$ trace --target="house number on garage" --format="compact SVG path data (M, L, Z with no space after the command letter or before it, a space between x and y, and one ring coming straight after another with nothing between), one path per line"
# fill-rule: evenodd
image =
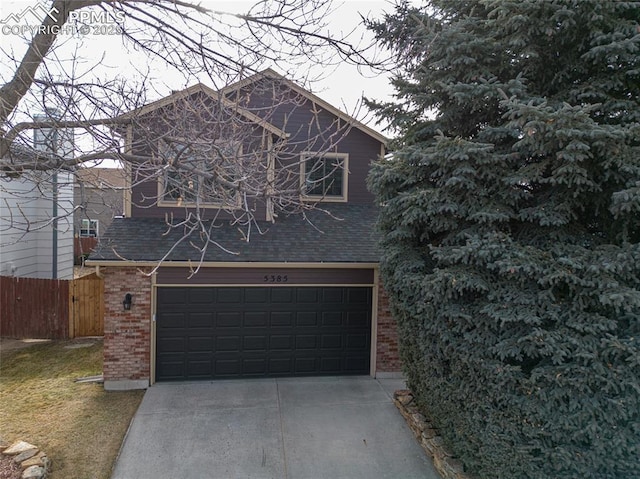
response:
M288 282L288 275L276 275L272 274L270 275L264 275L263 278L263 282L266 283L284 283Z

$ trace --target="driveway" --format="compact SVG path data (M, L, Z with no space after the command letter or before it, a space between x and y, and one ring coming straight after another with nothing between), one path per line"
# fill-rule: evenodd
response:
M112 479L157 479L161 478L202 479L270 478L277 479L397 479L440 479L429 459L417 443L391 399L393 391L404 386L400 380L378 380L367 377L337 378L303 378L240 380L190 383L157 384L148 389L124 442Z

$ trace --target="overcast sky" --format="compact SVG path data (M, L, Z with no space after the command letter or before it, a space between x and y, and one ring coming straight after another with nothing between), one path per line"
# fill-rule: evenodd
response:
M324 76L309 86L319 96L339 108L356 116L360 120L379 130L364 109L357 110L363 95L373 99L388 99L391 92L387 76L383 76L345 64L330 68L314 72L314 76ZM360 14L369 17L380 17L382 12L393 10L392 1L383 1L335 0L333 13L327 20L329 28L336 35L353 31L353 42L365 36L364 41L371 41L371 36L360 22ZM113 37L92 35L84 40L78 50L79 55L100 60L103 51L109 52L101 65L104 75L113 75L126 73L139 63L134 53L124 51L119 40ZM152 74L161 80L157 82L157 91L163 92L186 87L184 78L165 74L160 65L154 64ZM245 1L199 0L202 5L213 9L234 12L246 12L253 2ZM49 5L49 2L21 1L0 0L0 20L5 20L8 14L22 12L27 6ZM13 50L15 56L19 57L24 48L24 41L15 35L0 33L3 52ZM0 78L5 81L11 72L11 67L3 64L0 71ZM283 73L287 70L287 65L268 65ZM22 19L25 23L30 17L33 23L36 19L30 13ZM154 99L161 95L151 92L149 98ZM69 49L74 44L79 42L69 42Z

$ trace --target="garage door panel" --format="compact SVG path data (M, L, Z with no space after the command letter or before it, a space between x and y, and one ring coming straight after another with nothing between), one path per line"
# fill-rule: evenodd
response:
M225 376L236 376L240 375L241 371L241 361L238 359L219 359L215 361L215 370L214 375L222 377Z
M322 301L325 303L342 303L344 300L344 288L322 288Z
M294 322L294 313L290 311L287 312L283 311L272 311L270 314L270 325L273 327L278 327L293 326Z
M189 359L187 362L187 369L191 378L194 379L200 379L211 378L213 371L213 366L212 361L209 357L205 359Z
M156 380L176 380L248 377L367 374L369 370L371 322L371 288L363 287L202 287L196 288L158 287Z
M273 304L281 303L289 305L295 301L294 294L294 288L284 287L280 287L276 288L272 288L266 289L270 292L271 302Z
M342 311L326 311L322 313L322 326L326 326L341 327L343 320L343 315Z
M362 328L366 326L369 322L369 316L366 312L362 311L351 311L346 313L346 326L350 328Z
M349 288L347 291L347 302L354 305L361 304L359 305L370 303L370 289L366 288Z
M215 343L216 347L216 351L223 352L236 352L240 350L241 338L238 334L237 336L218 336Z
M263 352L267 350L268 339L266 335L261 335L257 336L245 336L243 340L243 351L252 352L259 351Z
M243 298L242 292L242 288L217 288L217 303L226 304L237 304L241 303Z
M187 300L188 289L184 288L165 288L162 295L158 299L158 304L163 306L176 305L183 307Z
M185 350L185 340L184 336L178 336L176 337L167 337L159 338L157 342L157 348L163 352L169 355L172 353L178 353L182 355Z
M317 313L313 311L307 312L298 312L296 315L296 326L300 327L311 326L317 326Z
M169 355L164 358L157 365L157 373L168 379L174 379L183 378L185 374L185 365L184 355L180 354L181 355Z
M267 327L269 320L269 316L268 312L245 312L243 320L243 326L247 328L256 327Z
M219 328L231 328L229 327L237 328L242 325L242 312L218 312L216 315L216 327Z
M362 334L348 334L346 338L347 348L357 350L359 349L362 350L368 349L368 337Z
M353 356L345 358L345 371L360 371L363 367L368 366L369 362L369 358L364 356L360 357L354 357Z
M257 303L260 304L265 304L269 303L269 290L264 288L246 288L245 293L244 299L246 303L253 304Z
M192 288L187 290L188 292L188 300L189 304L214 304L215 300L214 292L210 289L204 288Z
M297 335L296 338L295 345L296 349L301 350L315 350L318 346L318 340L317 336L313 335Z
M294 349L294 337L291 335L270 335L270 349L274 351L283 350L290 350Z
M215 343L212 336L190 336L188 340L188 352L211 352Z
M342 340L342 336L339 334L334 334L330 335L326 334L322 336L321 341L321 345L322 349L341 349L343 344Z
M208 311L203 313L192 313L188 314L187 319L187 326L189 329L206 328L213 328L214 315Z
M247 359L244 359L242 363L242 372L243 376L252 375L264 375L267 371L267 360L264 358L251 358Z
M296 303L318 303L318 288L297 288L296 293Z
M184 329L186 325L187 319L187 314L183 312L168 312L162 315L162 327L165 329Z
M307 358L301 357L297 357L295 360L295 368L294 372L298 374L312 374L318 370L318 359L311 357Z
M293 358L270 358L268 365L269 369L269 373L276 375L290 375L293 370Z
M342 362L341 357L335 356L331 357L325 357L321 359L320 366L321 371L327 373L338 370L342 370Z

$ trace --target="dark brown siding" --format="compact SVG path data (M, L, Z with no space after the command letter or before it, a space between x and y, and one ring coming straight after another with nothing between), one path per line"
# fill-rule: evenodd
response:
M254 285L277 286L313 284L318 285L368 285L374 283L373 269L352 269L328 268L310 269L273 267L275 268L204 268L195 275L189 279L189 270L185 268L161 268L158 273L157 284L162 285L170 284L175 285Z
M324 151L333 145L330 151L349 154L349 180L348 203L372 203L375 197L366 189L366 179L372 162L380 156L382 143L356 128L348 128L344 121L337 122L337 117L332 113L322 110L307 99L302 100L297 94L293 93L281 103L266 119L291 135L289 139L288 158L283 163L299 161L299 157L293 154L305 151ZM272 90L268 87L262 91L255 90L244 98L249 98L248 109L255 112L266 111L273 100L270 97Z
M309 100L288 89L278 91L274 100L274 91L278 90L270 85L263 88L243 92L241 105L289 134L286 144L278 147L280 164L289 170L287 188L298 187L300 153L304 151L329 151L337 153L347 153L349 157L348 203L371 204L374 200L373 195L367 190L366 179L372 162L380 156L382 143L356 128L351 128L329 111L323 110ZM183 219L188 210L183 207L158 207L153 205L153 199L157 197L158 188L156 178L150 181L140 182L140 178L134 178L132 196L132 217L163 217L168 214ZM266 215L265 205L262 200L253 200L257 218L264 220ZM210 209L210 217L215 216L218 210ZM278 106L273 109L274 101ZM140 144L134 138L134 144Z
M167 217L181 218L185 218L189 212L195 211L193 208L186 208L183 206L167 207L151 206L154 202L148 198L157 198L158 186L157 179L142 182L133 187L132 192L132 217L163 218ZM200 213L204 220L223 219L230 219L231 215L229 213L216 208L203 208ZM259 220L265 220L266 214L266 209L264 203L254 200L250 204Z

